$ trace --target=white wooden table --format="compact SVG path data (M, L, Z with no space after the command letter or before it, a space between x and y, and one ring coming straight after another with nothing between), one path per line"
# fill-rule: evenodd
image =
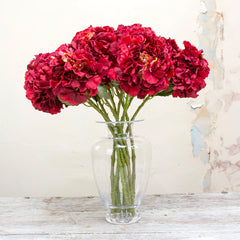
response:
M102 239L106 240L110 239L157 240L195 239L208 240L240 240L240 193L220 193L218 194L183 194L146 196L141 207L142 218L138 223L131 225L111 225L105 221L105 209L102 203L98 197L70 198L0 198L0 240L28 240L30 239L41 240L49 239L56 240L90 239L93 240Z

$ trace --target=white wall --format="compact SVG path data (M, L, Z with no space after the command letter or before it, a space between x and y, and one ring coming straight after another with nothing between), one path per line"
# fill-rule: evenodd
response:
M105 135L105 127L99 127L94 121L102 119L94 111L83 106L69 108L54 116L34 110L30 102L25 97L25 92L23 88L26 66L36 53L54 51L60 44L71 41L76 32L90 26L109 25L115 27L119 24L126 24L141 23L145 26L150 26L159 35L175 38L181 47L182 40L189 40L194 44L206 48L206 56L209 57L214 75L209 78L207 88L201 91L199 100L164 98L155 99L146 106L139 117L145 119L145 123L138 130L140 134L146 135L152 143L153 149L153 158L148 193L194 192L232 190L239 190L239 165L235 164L234 173L231 184L221 177L221 169L212 166L214 145L226 152L226 161L236 162L239 157L239 145L236 146L237 153L232 155L227 149L235 146L239 134L238 119L239 102L232 102L240 99L239 94L240 89L239 78L239 51L232 47L238 44L239 33L235 31L237 12L240 3L235 0L233 6L221 1L222 5L214 6L215 1L211 0L212 5L206 6L198 0L170 0L166 1L152 0L112 1L48 0L34 1L36 0L8 1L0 0L1 52L0 65L1 81L0 96L1 111L0 126L0 196L74 196L93 195L97 194L91 169L90 150L92 143L99 137ZM211 14L215 15L224 8L226 38L223 43L220 36L221 17L214 22ZM218 75L222 74L215 63L219 61L226 68L222 86L217 88L214 84ZM191 129L196 128L196 121L200 135L196 136ZM218 108L215 94L223 104ZM224 147L215 141L224 138ZM224 63L219 53L224 48ZM204 30L210 26L210 35L206 35ZM198 103L203 104L202 108L194 108ZM216 39L216 46L208 45ZM205 116L206 108L209 114L202 120L201 116ZM212 159L205 159L209 151ZM214 97L214 107L209 105ZM226 189L226 184L233 187ZM210 14L206 16L206 8ZM209 135L205 133L213 129ZM204 147L199 149L203 141ZM226 179L230 174L226 173ZM212 31L215 27L217 31ZM232 52L227 51L232 48Z

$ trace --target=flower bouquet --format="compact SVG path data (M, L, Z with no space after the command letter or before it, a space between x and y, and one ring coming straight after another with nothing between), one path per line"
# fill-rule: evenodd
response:
M106 123L110 133L111 151L108 144L107 150L101 145L93 148L93 159L101 158L110 165L105 167L108 172L103 189L110 187L106 194L101 191L101 186L98 186L101 197L109 208L107 220L114 223L130 223L139 220L139 215L136 209L143 197L147 182L138 181L137 167L142 157L145 163L149 160L145 150L140 151L136 144L132 129L132 124L145 103L155 97L170 96L183 98L188 97L196 98L199 91L206 86L204 79L209 75L208 63L202 56L203 51L184 40L184 49L180 49L174 40L157 36L151 28L143 27L139 24L129 26L119 25L117 29L108 26L102 27L90 27L77 33L70 44L64 44L51 53L40 53L28 64L25 76L25 85L26 95L36 109L52 114L59 113L63 107L82 105L92 108L98 112ZM135 97L142 100L133 115L129 116L129 109ZM105 165L96 164L95 171ZM105 179L102 175L94 177L97 179ZM140 191L136 184L144 186ZM140 143L143 148L147 145ZM143 174L146 179L148 174Z

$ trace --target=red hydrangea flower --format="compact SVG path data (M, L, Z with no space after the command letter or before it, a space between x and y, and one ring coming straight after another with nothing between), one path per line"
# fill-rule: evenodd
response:
M114 28L112 28L107 26L103 27L94 27L96 28L90 27L76 34L71 43L72 47L76 50L76 55L80 54L79 55L81 59L82 54L87 57L83 58L85 66L87 67L89 72L93 72L101 77L101 82L106 84L110 81L108 77L109 74L116 65L117 43L117 37Z
M25 74L25 83L24 87L26 91L26 96L32 103L34 107L38 110L49 113L54 114L59 113L63 105L53 93L52 88L50 83L52 79L53 71L52 67L50 65L51 58L52 54L48 53L44 54L40 54L35 56L35 60L34 58L27 67L28 70Z
M208 76L210 70L208 66L208 62L203 58L202 54L202 50L198 51L198 49L185 40L184 42L185 49L180 51L174 58L174 65L175 69L174 74L172 81L174 85L173 90L173 94L172 92L173 97L190 97L195 98L199 95L196 93L206 86L204 79Z
M173 57L175 57L181 50L174 39L168 38L170 39L163 38L165 37L160 37L162 40L163 41L167 44L164 46L168 49L168 53L171 55L171 59L174 60Z
M54 94L58 96L61 101L67 104L72 105L77 105L83 103L87 101L87 94L91 97L97 95L97 88L101 81L101 77L96 73L91 74L92 70L90 66L93 59L91 55L83 49L77 50L75 51L71 45L62 44L55 52L51 64L55 67L56 71L53 72L54 77L51 83L54 90L53 89Z
M70 44L63 44L53 53L39 54L28 66L28 70L25 76L25 86L27 98L31 100L34 107L39 110L53 114L58 113L64 105L77 105L86 102L88 97L94 97L98 92L98 87L100 84L109 85L110 81L117 81L121 90L132 96L136 96L142 99L149 95L159 94L159 96L166 96L171 94L175 97L197 97L197 92L206 85L204 79L208 76L209 72L208 63L202 56L202 51L199 51L188 42L184 42L185 49L181 50L173 39L166 39L163 37L159 37L149 28L143 27L139 24L135 24L130 26L119 25L117 30L108 26L102 27L90 27L77 33Z
M115 77L120 83L119 88L132 96L136 96L139 98L144 98L147 94L153 95L162 90L167 89L169 82L168 78L172 76L172 69L171 56L166 46L166 41L156 36L154 32L149 28L142 27L140 24L135 24L131 26L126 26L120 25L117 30L118 42L118 48L117 61L118 65L110 75L111 80L116 80Z

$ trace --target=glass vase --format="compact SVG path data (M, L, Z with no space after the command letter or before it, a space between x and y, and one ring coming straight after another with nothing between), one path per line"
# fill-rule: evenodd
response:
M92 148L93 169L95 180L100 197L108 209L106 216L107 221L114 224L130 224L136 222L140 219L138 208L142 201L146 190L148 180L151 155L151 147L149 143L145 138L133 135L133 124L141 121L127 121L125 122L100 122L105 124L109 132L108 136L97 142Z

